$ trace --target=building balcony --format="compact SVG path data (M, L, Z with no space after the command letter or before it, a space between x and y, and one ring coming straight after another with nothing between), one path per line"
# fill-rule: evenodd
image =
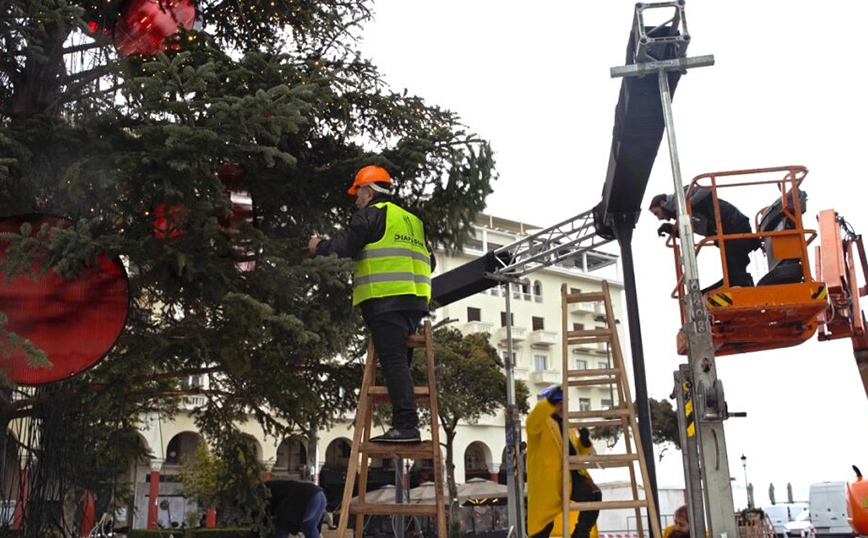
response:
M515 367L513 369L514 374L514 378L517 380L527 381L529 376L529 371L527 368Z
M563 381L563 377L561 371L551 370L537 370L530 372L529 379L529 383L537 385L549 385L558 384Z
M555 331L540 330L536 330L529 333L528 343L535 346L540 346L549 347L555 345L558 340L558 335Z
M183 399L183 407L188 410L191 410L199 408L205 405L206 401L206 397L199 395L193 395L191 396L185 396Z
M584 302L580 303L573 303L569 305L569 309L570 313L579 315L588 314L595 315L597 312L597 308L595 303L589 302Z
M487 333L491 334L493 331L493 323L478 321L472 321L464 324L462 331L465 335L481 333Z
M523 342L527 337L527 331L525 327L512 326L511 329L513 343ZM497 329L495 337L500 344L506 345L507 341L507 327L504 326Z

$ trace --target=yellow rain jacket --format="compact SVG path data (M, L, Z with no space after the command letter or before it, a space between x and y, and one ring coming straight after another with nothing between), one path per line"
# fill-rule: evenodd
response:
M562 439L560 427L551 417L556 407L543 397L530 412L526 421L527 445L527 529L529 537L539 533L545 526L554 521L551 536L560 536L562 531ZM573 428L570 433L570 440L579 455L587 455L593 451L593 446L585 448L579 441L577 432ZM579 512L570 512L571 523L569 529L574 529ZM591 477L586 470L579 470L580 474ZM591 534L592 538L597 535L596 525Z

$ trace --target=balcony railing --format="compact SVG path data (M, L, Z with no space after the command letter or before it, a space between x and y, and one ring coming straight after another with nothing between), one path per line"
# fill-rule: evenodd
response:
M556 344L558 335L555 331L540 330L531 331L527 341L532 345L549 347Z
M563 379L561 371L551 370L536 370L530 373L529 378L529 382L536 385L549 385L561 383Z
M472 321L466 323L463 327L463 334L492 333L493 327L493 323L478 321Z
M512 326L511 329L513 343L523 342L527 337L527 331L525 327ZM498 328L495 337L500 343L505 345L507 341L507 328L506 326Z

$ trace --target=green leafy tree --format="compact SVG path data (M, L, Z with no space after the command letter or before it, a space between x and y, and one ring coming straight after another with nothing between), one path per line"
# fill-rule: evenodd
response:
M671 441L677 448L681 449L677 416L669 400L657 400L649 397L650 415L652 426L652 444L659 445ZM594 439L604 440L610 448L614 446L620 438L622 432L619 425L593 428L592 435Z
M10 245L0 273L33 275L29 257L38 252L46 269L71 277L102 253L122 257L130 269L131 309L125 330L107 359L58 394L42 397L72 401L84 391L106 403L95 407L113 413L111 402L124 402L124 422L148 410L172 414L172 403L189 394L203 395L207 402L194 417L217 454L229 455L238 477L258 478L255 459L245 457L235 424L252 416L272 435L303 431L310 423L327 427L336 415L353 408L360 375L360 356L359 316L350 314L350 262L329 258L304 259L301 253L311 233L323 233L348 220L354 205L345 190L355 171L365 164L383 164L396 178L398 199L427 222L430 239L450 250L461 245L494 180L492 151L487 143L466 130L456 114L385 86L375 66L357 52L356 37L372 15L368 1L355 0L302 1L202 0L197 3L205 27L180 34L175 46L152 57L119 57L109 36L127 4L120 0L6 0L0 3L0 215L39 212L68 216L72 225L41 240L7 233ZM227 228L220 223L232 206L230 196L216 171L227 162L238 168L256 207L257 223ZM25 390L0 402L0 420L30 417L37 401ZM171 223L176 233L155 233L154 212L160 208L178 208ZM225 483L222 499L246 499L252 489L236 480ZM36 361L40 352L2 331L3 353L19 345ZM255 254L255 270L237 270L238 253ZM183 381L191 375L210 376L207 388L186 386Z
M450 507L454 508L454 502L457 497L453 446L459 423L472 422L507 406L507 388L503 362L498 355L497 350L490 345L490 334L482 333L464 335L456 329L449 327L441 327L434 332L434 354L436 358L435 368L437 379L439 420L445 435L446 467ZM529 390L523 381L516 381L516 402L520 413L528 413ZM454 513L450 509L450 520L455 522Z

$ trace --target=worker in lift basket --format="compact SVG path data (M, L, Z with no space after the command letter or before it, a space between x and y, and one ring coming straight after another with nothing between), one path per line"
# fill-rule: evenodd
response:
M527 438L527 474L528 502L527 529L530 538L548 538L554 529L557 517L562 514L562 436L563 392L561 387L556 385L545 389L540 395L540 400L530 412L526 421ZM602 501L602 493L590 476L587 470L571 470L571 500L575 502ZM587 428L582 428L577 433L574 428L570 430L569 449L570 456L596 454ZM600 510L587 510L580 513L570 538L589 538L593 533Z
M366 166L357 173L348 193L356 197L355 204L358 210L352 217L348 227L327 239L317 236L311 237L307 248L312 256L335 254L356 259L353 283L353 306L359 305L381 364L392 408L392 428L382 435L371 438L372 442L407 443L420 442L419 421L414 398L414 386L409 365L407 338L416 331L423 316L427 314L431 293L431 274L434 264L426 240L422 221L412 213L390 201L393 182L387 171L379 166Z
M731 286L753 286L754 282L747 270L750 261L749 253L759 248L761 242L757 237L725 241L726 266ZM693 231L699 235L708 236L717 235L713 198L709 188L694 188L687 193L691 203L691 216ZM732 204L718 197L723 235L752 233L749 219ZM660 220L674 220L677 216L677 202L674 194L658 194L652 198L649 210ZM666 234L677 236L677 226L670 221L659 225L658 236ZM705 289L703 292L722 286L722 280Z

